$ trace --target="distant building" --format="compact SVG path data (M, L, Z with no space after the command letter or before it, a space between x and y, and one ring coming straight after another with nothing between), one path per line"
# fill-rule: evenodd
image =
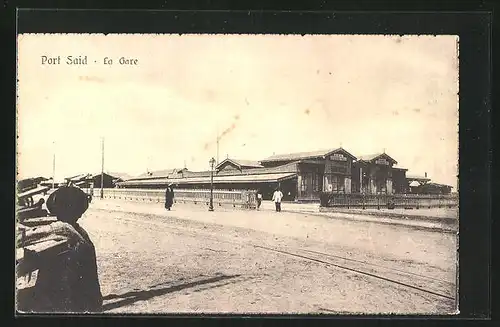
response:
M93 174L81 174L65 178L65 182L83 188L101 188L101 177L103 181L103 188L112 188L116 187L116 184L124 180L119 177L114 176L107 173L97 173Z
M351 193L351 174L352 162L356 159L352 154L341 148L318 151L274 155L259 162L255 161L234 159L228 158L219 163L216 167L213 181L217 189L252 189L259 190L263 193L264 199L271 197L274 190L279 187L283 190L284 200L313 201L319 200L320 193L330 191ZM172 170L168 170L163 173L152 173L148 176L142 176L119 183L119 187L132 188L162 188L171 183L183 188L210 188L210 171L196 172L185 170L179 174L179 170L174 174Z
M409 185L413 184L413 186L423 185L431 181L431 179L427 177L427 173L425 173L424 176L415 175L411 175L411 174L406 176L406 179Z
M215 189L242 189L261 190L264 199L270 199L275 189L279 186L283 192L285 201L318 201L322 192L340 193L389 194L419 193L426 194L450 194L452 187L444 184L430 183L430 179L426 176L414 176L405 174L409 171L405 168L396 167L397 161L385 152L372 155L356 157L342 148L274 155L260 161L244 160L231 158L227 158L214 167L213 181ZM116 186L124 188L149 188L162 189L171 183L180 188L187 189L209 189L211 184L210 171L191 171L186 168L174 168L160 171L147 172L137 177L126 179L115 178L106 174L105 179L105 187L112 187ZM100 187L100 174L93 175L94 187Z
M450 194L453 187L449 185L442 184L430 182L432 180L427 177L427 173L425 173L424 176L410 175L407 176L407 180L409 184L409 193L416 194Z
M377 154L361 156L354 164L352 173L353 185L353 189L355 193L374 194L384 194L405 193L408 188L407 182L405 176L407 169L394 167L397 163L397 161L385 153L379 153Z
M412 175L408 175L406 178L409 185L409 193L416 194L450 194L453 187L449 185L442 184L430 182L431 180L425 172L424 176Z

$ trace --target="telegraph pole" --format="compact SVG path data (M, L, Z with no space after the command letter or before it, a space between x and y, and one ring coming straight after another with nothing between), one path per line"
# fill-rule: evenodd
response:
M103 184L104 172L104 137L102 137L102 156L101 173L101 199L103 199L103 190L104 182Z
M213 175L214 169L215 159L212 157L209 162L211 169L211 175L210 173L211 179L210 198L209 207L209 211L214 211L213 202Z

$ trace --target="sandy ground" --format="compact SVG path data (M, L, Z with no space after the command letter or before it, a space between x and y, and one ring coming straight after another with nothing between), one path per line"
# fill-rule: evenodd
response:
M205 207L176 205L173 211L167 212L160 204L126 202L107 200L95 200L81 221L96 245L101 286L105 301L105 311L113 313L352 313L449 314L455 312L456 235L367 222L329 219L304 213L232 210L217 208L215 212L207 212Z

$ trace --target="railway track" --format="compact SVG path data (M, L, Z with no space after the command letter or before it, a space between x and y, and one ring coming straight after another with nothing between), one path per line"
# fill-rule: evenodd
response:
M202 228L191 228L167 225L165 220L160 221L121 217L120 220L139 225L144 224L152 225L156 228L168 229L180 235L186 236L197 237L201 235L205 238L224 243L251 246L266 251L283 254L300 260L304 260L346 271L380 281L392 285L448 300L456 301L456 290L455 283L428 276L422 275L407 271L342 256L336 254L326 253L310 249L306 249L290 247L267 246L253 243L240 237L232 237L229 235L222 235L207 231ZM153 214L147 216L153 216L164 219L165 217ZM183 219L173 218L177 220Z
M416 290L450 300L455 300L455 296L448 290L453 289L453 284L449 282L436 279L433 278L382 266L329 254L303 249L294 249L286 250L262 246L253 244L254 247L262 248L271 251L273 251L311 261L334 267L394 284Z

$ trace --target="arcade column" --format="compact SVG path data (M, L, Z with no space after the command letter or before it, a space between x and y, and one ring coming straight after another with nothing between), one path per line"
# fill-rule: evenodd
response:
M344 181L344 185L345 193L349 193L349 195L352 191L351 190L351 177L345 177Z
M387 178L386 183L386 188L387 194L393 194L393 187L392 180L391 178Z
M301 198L302 194L302 180L303 178L301 174L298 174L297 179L297 198Z
M369 184L369 188L367 193L370 194L376 194L377 192L377 190L374 178L371 176L370 175Z

